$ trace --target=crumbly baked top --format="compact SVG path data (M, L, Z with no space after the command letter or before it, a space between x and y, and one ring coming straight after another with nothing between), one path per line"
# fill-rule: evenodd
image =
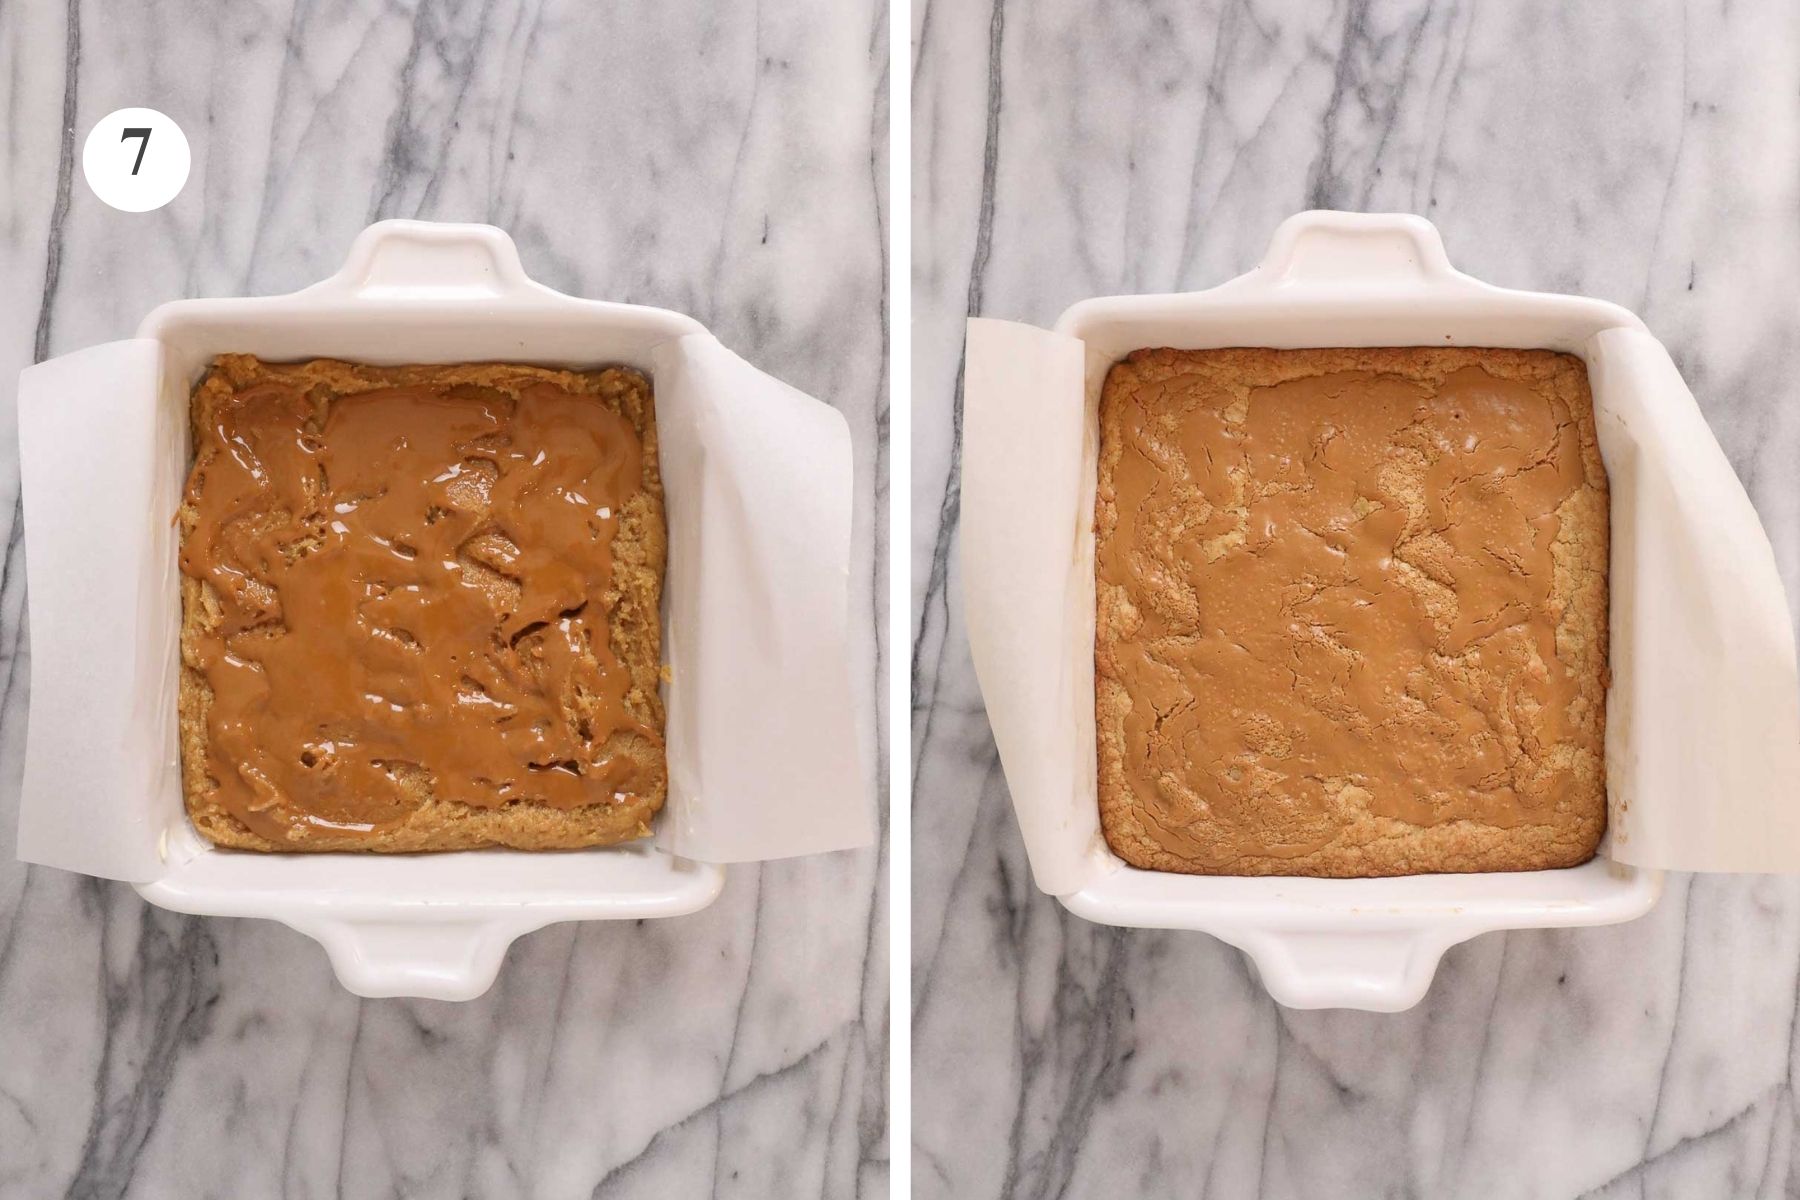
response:
M595 844L643 835L666 790L658 677L663 530L649 381L624 368L584 374L510 365L375 368L325 360L279 365L230 354L219 358L193 398L195 457L182 506L184 771L190 811L204 834L222 844L262 849L440 849L498 843L534 847Z
M1138 351L1111 368L1101 397L1097 540L1097 706L1102 824L1114 851L1138 867L1201 873L1352 876L1561 867L1591 858L1605 824L1603 751L1606 644L1607 495L1584 364L1572 356L1539 351L1398 348L1388 349Z

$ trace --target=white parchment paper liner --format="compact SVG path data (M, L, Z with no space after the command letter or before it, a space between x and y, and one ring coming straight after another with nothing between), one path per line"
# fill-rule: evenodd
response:
M1385 218L1403 250L1397 255L1371 235L1382 219L1308 213L1283 226L1262 268L1207 293L1093 301L1119 313L1093 341L986 318L969 321L963 426L962 579L971 651L1035 878L1048 893L1067 897L1122 866L1101 838L1097 806L1094 713L1094 503L1098 395L1108 366L1134 346L1537 345L1579 353L1590 367L1600 445L1612 483L1611 669L1606 746L1611 827L1605 854L1632 866L1699 871L1800 871L1800 707L1791 621L1770 545L1753 508L1665 349L1629 314L1598 302L1502 291L1452 271L1430 226L1416 218Z
M568 299L526 280L509 241L495 229L388 222L366 232L340 275L300 294L254 301L181 302L179 319L146 321L150 336L99 346L34 366L21 374L18 410L31 629L32 689L18 841L19 859L142 884L156 881L206 849L185 820L179 782L175 707L179 610L173 519L187 462L186 401L205 357L191 343L190 318L244 331L242 343L212 347L291 357L329 354L372 362L525 360L526 331L543 328L537 360L585 367L626 360L653 374L669 525L665 615L670 793L656 841L668 854L712 864L760 860L867 845L875 834L872 802L856 733L848 657L848 585L853 482L848 428L835 410L752 368L689 319L654 310ZM337 329L321 345L312 329Z

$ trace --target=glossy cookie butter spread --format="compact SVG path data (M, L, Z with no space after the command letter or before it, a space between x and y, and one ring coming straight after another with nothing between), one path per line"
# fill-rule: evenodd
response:
M1101 822L1113 850L1137 867L1198 873L1360 876L1572 866L1592 856L1606 821L1603 763L1608 537L1607 495L1584 364L1570 356L1533 350L1386 349L1139 351L1112 367L1101 397L1097 513L1097 704Z
M659 695L659 597L665 545L650 386L641 374L620 368L585 374L501 364L375 368L324 360L282 365L230 354L218 360L193 397L194 459L180 515L184 613L181 709L185 788L194 822L215 843L254 849L432 850L499 844L531 848L604 844L644 835L667 790Z

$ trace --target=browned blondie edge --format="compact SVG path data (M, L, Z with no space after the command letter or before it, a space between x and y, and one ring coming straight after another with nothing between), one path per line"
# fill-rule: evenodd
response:
M1565 504L1554 543L1552 596L1562 604L1555 631L1559 650L1574 657L1582 692L1596 707L1603 737L1607 670L1609 525L1606 477L1598 446L1586 365L1579 357L1554 351L1489 348L1386 347L1293 349L1233 348L1198 351L1152 348L1135 350L1109 368L1100 399L1095 527L1096 546L1104 544L1119 522L1110 476L1121 452L1123 403L1145 376L1174 366L1246 387L1270 386L1309 376L1353 369L1436 382L1461 367L1480 366L1496 377L1528 381L1565 399L1576 416L1587 485ZM1132 791L1124 764L1124 723L1133 703L1113 658L1128 597L1097 579L1095 648L1098 796L1103 836L1114 854L1138 869L1188 874L1362 878L1438 873L1529 871L1575 867L1594 858L1606 829L1607 809L1604 775L1563 807L1568 823L1551 835L1541 825L1509 830L1468 820L1427 827L1388 822L1392 828L1364 846L1330 847L1299 857L1241 858L1225 871L1173 854L1145 832L1145 803ZM1600 503L1598 519L1586 519L1577 498L1597 492Z
M272 365L247 354L219 355L193 394L190 411L196 465L218 449L206 439L207 415L219 400L268 376L305 378L339 397L387 387L423 384L481 384L514 394L525 385L546 384L591 397L625 417L642 439L642 488L621 509L611 586L603 596L611 647L632 681L624 707L659 731L663 729L660 604L667 543L651 382L639 371L619 366L584 372L511 364L375 367L325 359ZM619 844L650 835L650 821L667 799L667 769L662 748L621 734L612 746L648 767L655 782L650 794L624 804L565 809L527 799L485 809L433 798L428 779L404 782L422 803L402 825L375 835L311 836L289 843L277 843L250 830L214 799L207 763L207 720L213 693L197 664L196 647L219 626L221 614L211 586L182 574L181 668L178 701L180 752L185 803L190 820L205 839L220 847L263 852L348 851L399 853L461 850L497 846L523 850L571 849ZM192 528L196 513L185 503L177 516L183 539Z

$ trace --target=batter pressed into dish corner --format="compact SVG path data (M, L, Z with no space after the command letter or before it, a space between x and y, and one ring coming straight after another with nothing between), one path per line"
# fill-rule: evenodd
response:
M1113 850L1136 867L1205 874L1355 876L1538 869L1576 865L1592 857L1605 826L1604 735L1607 646L1608 500L1584 363L1564 353L1495 349L1139 350L1111 368L1102 392L1097 506L1097 713L1102 827Z

